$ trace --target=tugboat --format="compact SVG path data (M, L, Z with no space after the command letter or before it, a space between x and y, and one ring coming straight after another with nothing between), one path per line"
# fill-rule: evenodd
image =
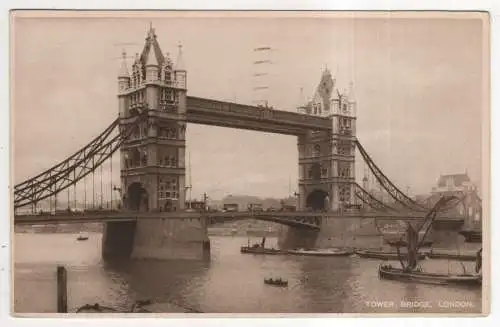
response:
M251 246L250 245L250 241L248 238L248 244L249 245L240 247L240 252L242 253L257 254L268 254L273 255L284 254L284 252L280 250L272 248L265 248L265 244L266 238L264 235L260 244L256 243Z
M274 278L264 279L264 283L268 285L276 286L281 287L287 287L288 285L288 281L286 280L282 280L281 276L280 278L272 279Z
M409 252L405 258L401 255L399 245L397 248L398 257L401 264L401 268L393 267L391 265L383 264L379 266L379 277L383 279L389 279L410 282L415 282L437 284L469 285L480 286L482 283L481 262L482 248L477 254L476 274L470 274L465 272L462 274L444 274L423 272L418 265L418 258L417 254L419 249L422 245L425 238L432 225L438 211L442 206L452 200L457 200L457 197L453 196L451 197L442 197L426 216L423 224L417 230L409 223L407 223L407 239L406 246ZM422 239L419 240L420 231L424 231ZM401 243L405 242L401 239ZM406 264L403 260L406 259Z

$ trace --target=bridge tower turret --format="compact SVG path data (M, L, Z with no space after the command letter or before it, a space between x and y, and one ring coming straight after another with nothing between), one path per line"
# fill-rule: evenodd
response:
M128 72L125 50L122 53L122 60L120 69L118 77L118 83L119 113L120 117L124 117L126 112L127 104L127 91L130 87L130 76Z

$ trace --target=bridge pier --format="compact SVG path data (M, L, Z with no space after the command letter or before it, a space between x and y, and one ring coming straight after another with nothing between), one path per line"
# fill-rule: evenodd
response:
M282 249L305 248L378 248L383 246L383 239L376 227L374 218L362 218L350 217L348 218L331 219L323 218L322 221L320 231L316 231L290 227L284 227L279 236L278 244Z
M134 243L134 239L136 228L136 221L125 221L123 222L108 222L104 223L103 235L101 248L102 250L102 258L105 260L113 260L128 259L131 255Z
M315 248L319 233L319 231L312 230L306 229L302 229L293 227L283 226L278 237L278 244L279 248L285 250L302 248L307 249Z
M133 259L144 259L167 260L175 259L198 260L210 260L210 243L207 232L206 225L202 219L140 219L136 222L106 222L103 234L102 253L103 259L108 260Z
M150 220L138 221L135 233L134 246L131 255L131 259L157 259L164 260L175 259L198 260L210 260L210 242L208 237L206 225L202 219L162 219L160 220Z

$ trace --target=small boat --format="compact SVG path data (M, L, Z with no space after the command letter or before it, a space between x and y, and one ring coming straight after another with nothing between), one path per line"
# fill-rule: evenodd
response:
M469 253L470 254L463 254L444 251L436 250L431 250L428 255L430 259L444 259L451 260L470 261L474 261L477 259L477 255Z
M253 246L251 247L243 246L239 249L241 253L254 254L268 254L273 255L284 254L284 252L280 250L272 248L264 248L260 246Z
M264 279L264 283L268 285L270 285L282 287L286 287L288 286L288 282L287 280L283 280L280 278L276 279L270 278L268 279Z
M354 253L354 251L345 250L332 248L333 249L321 249L307 250L303 249L293 250L289 250L288 249L287 254L297 255L308 256L319 256L323 257L328 256L348 256Z
M398 253L396 252L391 252L372 250L356 250L355 253L360 257L364 258L368 258L384 260L398 260L399 258ZM418 259L424 260L427 255L424 253L419 253L418 255ZM402 253L400 257L406 258L407 254Z
M88 240L89 237L86 235L81 233L77 238L77 241L83 241Z
M481 275L475 274L444 274L423 272L418 270L409 271L402 268L397 268L390 265L381 265L379 268L379 277L385 279L419 282L422 283L444 285L471 285L480 286L482 283L482 279Z
M391 246L395 247L397 246L401 246L401 245L405 246L404 243L399 240L388 240L385 242ZM433 243L432 241L424 241L421 246L422 247L431 247ZM402 243L404 244L401 244Z

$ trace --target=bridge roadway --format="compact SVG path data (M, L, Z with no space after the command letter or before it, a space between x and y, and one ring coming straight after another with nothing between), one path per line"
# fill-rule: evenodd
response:
M202 218L209 219L217 218L226 220L239 219L255 219L269 221L291 226L297 226L314 228L318 228L318 226L309 222L317 218L343 219L356 218L376 218L386 220L421 220L425 217L423 213L411 213L404 215L396 216L384 213L366 212L345 212L341 214L337 212L244 212L150 212L125 211L94 211L77 213L65 212L53 214L19 214L14 216L14 224L19 225L46 224L69 223L94 222L127 221L131 221L139 219L197 219ZM438 217L436 219L442 222L456 222L463 221L463 218L455 217Z

